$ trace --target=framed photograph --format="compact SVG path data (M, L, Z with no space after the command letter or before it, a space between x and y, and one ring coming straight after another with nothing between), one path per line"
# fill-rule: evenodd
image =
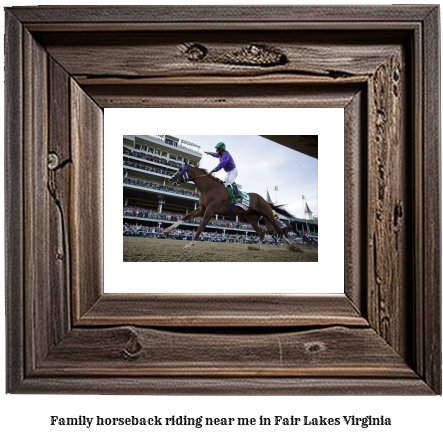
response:
M7 393L191 394L417 394L426 395L441 394L441 342L440 93L439 6L228 6L150 6L142 7L6 7L5 100L5 196L7 356ZM156 294L104 293L104 113L106 108L344 108L344 236L344 288L329 282L324 294L249 294L232 289L229 293Z

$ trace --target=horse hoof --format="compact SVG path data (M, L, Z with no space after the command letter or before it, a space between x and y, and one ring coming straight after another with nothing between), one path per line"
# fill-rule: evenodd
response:
M195 245L195 242L191 242L191 243L185 246L184 249L189 248L190 248Z

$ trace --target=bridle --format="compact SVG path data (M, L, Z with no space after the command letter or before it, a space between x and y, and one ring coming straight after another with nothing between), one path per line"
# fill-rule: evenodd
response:
M183 180L183 182L185 182L189 180L187 169L188 168L188 164L186 162L177 172L181 177Z
M187 171L189 164L185 164L185 165L181 167L171 179L177 176L177 179L176 184L179 185L186 182L195 180L196 179L210 175L209 173L207 174L200 175L193 177L189 177L188 175L188 171Z

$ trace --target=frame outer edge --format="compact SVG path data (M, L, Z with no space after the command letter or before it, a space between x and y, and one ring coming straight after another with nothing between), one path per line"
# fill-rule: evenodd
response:
M169 6L157 6L125 7L76 6L60 7L42 6L22 8L18 7L9 8L19 20L28 23L55 23L59 22L104 23L150 22L161 23L185 23L191 21L201 23L209 22L230 24L235 23L267 22L271 23L282 22L342 22L358 20L362 22L379 21L398 21L423 20L431 11L434 6L424 5L376 5L372 6L362 5L345 6L339 5L334 6L322 5L282 5L278 6L262 5L200 5L196 7L186 8L177 5Z
M6 392L12 392L22 384L24 375L24 328L22 324L23 318L23 274L24 270L23 261L23 136L23 108L22 104L23 88L23 57L22 46L23 42L22 25L7 9L5 15L5 150L5 278L6 318L7 323L6 342L6 359L7 363L6 380Z
M399 396L412 395L432 395L431 389L420 379L398 379L368 378L360 379L326 378L322 379L304 378L213 378L145 378L141 380L137 378L125 377L104 378L90 377L86 379L59 378L29 379L21 390L26 394L58 393L62 387L67 394L112 394L119 395L123 394L134 395L146 394L153 395L171 395L176 396L181 394L192 395L236 395L243 396L247 395L264 396L262 395L301 396L376 395L380 396L393 395Z
M424 151L423 176L424 205L423 218L424 232L428 237L423 239L423 262L424 304L422 317L424 334L424 350L416 353L422 354L424 362L424 379L437 394L442 394L441 367L441 245L441 125L440 101L441 97L440 42L440 11L437 5L424 21L424 47L423 57L424 85L423 144Z
M22 25L16 17L23 17L16 13L17 9L7 8L6 13L6 34L5 109L6 113L5 142L5 206L10 207L5 218L6 286L6 305L8 328L7 335L7 388L16 390L24 387L23 376L24 357L23 342L23 317L24 265L23 170L23 78ZM435 37L439 35L439 7L406 7L410 14L416 11L415 20L424 19L424 59L423 72L424 100L426 104L423 117L423 193L424 204L423 219L430 218L427 225L431 239L424 240L422 257L423 261L424 304L423 311L419 314L424 347L415 353L422 355L424 362L424 377L429 386L441 393L441 361L440 352L441 330L440 325L441 311L436 304L440 304L441 296L440 272L441 266L441 216L440 212L441 200L439 188L435 189L435 184L440 182L440 120L435 118L439 115L439 98L435 91L440 92L440 75L439 42ZM391 9L391 14L386 13L385 20L399 19ZM7 181L14 181L14 191L11 184L7 186ZM22 148L12 148L13 142ZM47 7L49 16L52 10ZM237 17L241 15L239 9ZM427 16L423 16L426 10Z

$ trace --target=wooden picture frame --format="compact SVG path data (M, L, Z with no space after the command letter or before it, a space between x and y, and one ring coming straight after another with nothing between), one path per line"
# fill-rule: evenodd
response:
M5 136L7 355L7 393L275 394L441 394L440 209L439 6L308 6L234 6L152 7L31 7L6 9ZM103 205L103 107L191 107L345 107L345 294L319 295L139 295L103 294L103 214L98 206Z

